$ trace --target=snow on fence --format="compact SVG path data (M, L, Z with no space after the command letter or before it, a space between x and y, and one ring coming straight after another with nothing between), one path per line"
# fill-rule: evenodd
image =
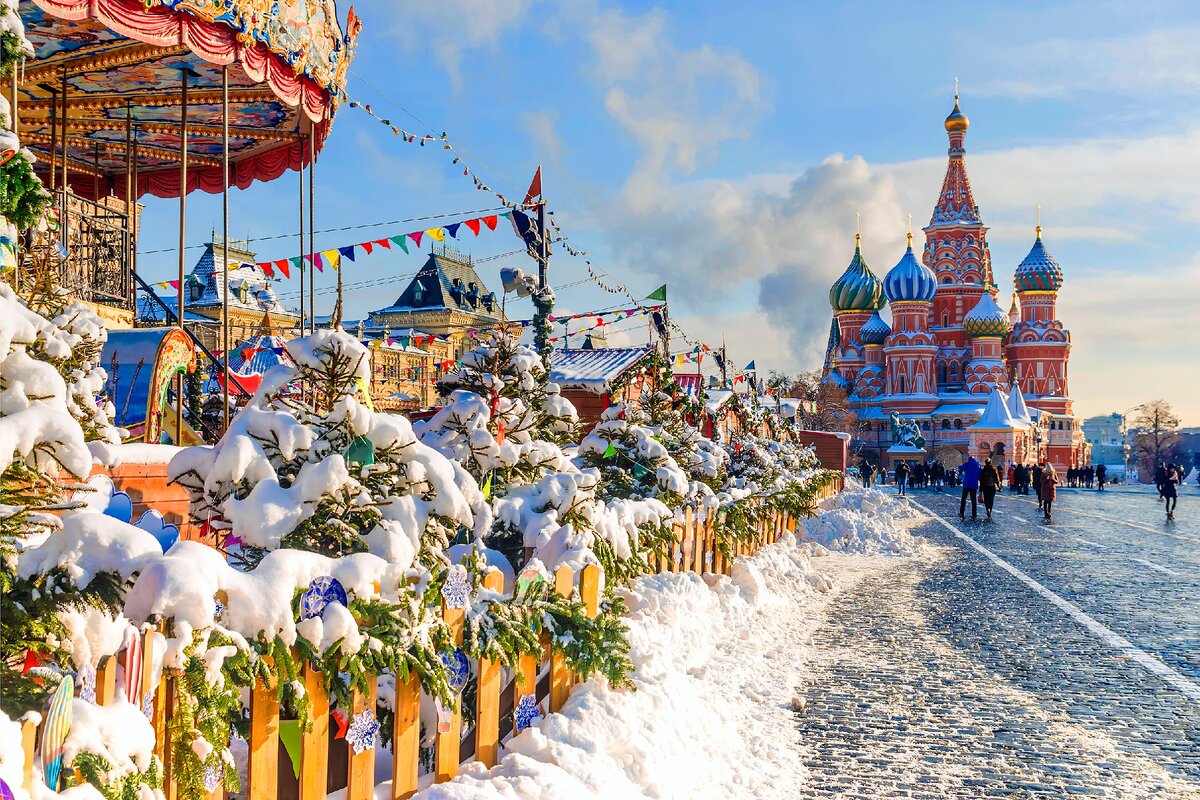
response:
M482 659L475 665L477 678L473 728L464 732L461 697L456 701L449 727L435 734L432 772L421 774L421 688L417 675L395 686L391 758L391 798L409 798L425 785L452 780L462 763L474 760L490 767L498 762L500 743L519 732L516 711L523 697L533 694L539 711L558 712L579 682L567 669L563 655L554 652L545 638L541 657L522 655L518 674L506 677L500 663ZM306 665L300 675L310 702L307 725L301 727L297 777L287 766L289 757L280 739L281 708L275 687L261 681L250 691L247 784L239 794L250 800L323 800L331 792L345 788L345 800L371 800L375 795L375 749L356 751L344 741L331 737L330 699L321 673ZM796 519L776 509L761 516L751 537L733 543L731 559L718 548L714 513L710 510L699 520L690 507L673 527L673 542L651 558L650 571L731 574L732 558L751 555L795 529ZM164 765L163 784L166 800L176 800L167 732L171 722L175 676L168 674L154 686L152 658L143 658L141 686L151 686L147 712L155 734L155 752ZM555 574L555 589L566 596L577 591L591 618L598 614L601 570L591 564L577 573L564 565ZM118 655L106 655L98 662L95 703L104 707L117 701ZM22 720L22 741L25 758L23 780L26 791L32 787L34 770L38 762L39 714ZM368 692L353 691L350 715L377 708L377 676L370 676ZM443 608L443 618L454 632L456 645L462 645L464 609ZM142 652L151 654L157 630L148 624L143 630ZM495 570L484 579L484 587L501 592L503 577ZM817 502L829 498L840 490L835 482L818 491ZM208 800L222 800L226 794L219 786L208 793Z

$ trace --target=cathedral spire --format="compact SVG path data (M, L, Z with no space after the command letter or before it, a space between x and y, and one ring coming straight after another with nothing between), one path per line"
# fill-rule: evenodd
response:
M982 220L975 202L966 170L964 139L970 122L959 106L959 99L956 91L953 110L943 123L949 139L949 159L941 190L929 226L957 224L981 224Z

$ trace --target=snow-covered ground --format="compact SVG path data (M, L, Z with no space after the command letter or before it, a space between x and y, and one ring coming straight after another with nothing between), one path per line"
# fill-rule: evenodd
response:
M802 701L812 632L822 621L825 608L837 602L841 590L895 562L896 553L910 558L924 549L908 530L923 518L905 502L871 490L852 490L826 503L830 507L806 526L837 550L790 537L734 564L732 577L686 573L643 576L627 593L636 692L610 691L602 680L591 679L578 688L562 711L510 741L499 765L489 771L469 764L455 781L426 789L418 797L458 800L492 798L622 798L785 797L804 778L794 704Z

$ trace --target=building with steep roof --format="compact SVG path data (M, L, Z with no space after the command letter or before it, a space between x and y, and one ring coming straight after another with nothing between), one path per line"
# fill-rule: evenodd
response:
M947 169L928 225L923 230L926 240L919 262L913 252L910 232L907 251L881 281L868 267L858 235L850 264L831 286L830 303L834 315L823 369L824 379L845 389L863 427L856 450L871 461L884 462L892 442L891 413L916 422L926 440L925 453L952 467L968 454L1005 461L1044 458L1061 468L1088 463L1091 455L1066 387L1071 336L1057 317L1056 300L1063 283L1063 271L1044 246L1039 222L1031 251L1015 270L1013 296L1007 313L1000 305L983 216L976 202L965 163L965 137L970 124L955 95L954 108L943 124L949 141ZM880 314L890 305L890 325Z
M472 346L468 332L496 328L504 319L497 295L489 290L476 271L472 258L449 246L437 245L401 294L390 306L369 312L368 325L398 328L414 328L449 339L454 343L453 358L457 358Z

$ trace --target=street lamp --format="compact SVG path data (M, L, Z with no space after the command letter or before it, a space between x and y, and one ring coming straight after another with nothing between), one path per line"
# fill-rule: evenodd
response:
M1130 412L1144 408L1145 403L1131 407L1121 414L1122 449L1124 462L1124 472L1123 481L1128 483L1130 446L1128 440L1127 416Z

